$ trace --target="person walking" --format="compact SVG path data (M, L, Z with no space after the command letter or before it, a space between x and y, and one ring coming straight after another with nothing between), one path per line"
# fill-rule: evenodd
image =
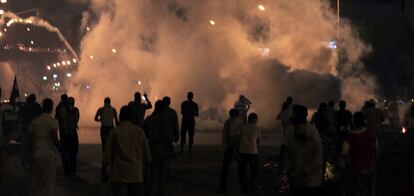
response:
M149 143L151 151L152 159L153 160L150 171L150 175L148 184L147 189L151 194L153 180L156 172L158 172L158 183L157 190L159 191L158 195L165 196L163 195L168 195L167 176L168 172L170 168L172 153L171 145L174 139L174 137L169 126L169 121L166 117L164 112L165 106L162 101L156 101L154 112L144 121L143 127L146 133Z
M198 105L197 103L193 101L194 96L193 92L188 92L187 96L187 100L182 103L181 106L182 121L181 130L181 140L180 153L182 154L184 150L184 146L186 143L186 136L188 131L188 138L189 146L188 151L190 155L192 152L192 147L194 142L195 126L195 117L198 117L199 113L198 108L199 110Z
M53 101L47 98L43 102L42 107L43 113L32 121L30 128L32 134L34 153L34 158L33 177L31 189L31 196L55 196L54 191L57 165L56 164L57 159L56 152L56 146L61 150L60 144L57 137L58 126L58 122L53 118L51 114L53 109Z
M243 193L250 193L254 194L257 190L257 182L259 171L259 165L258 146L261 141L261 132L258 126L256 125L258 121L258 116L254 113L249 114L247 124L243 125L240 131L240 137L239 154L240 158L239 175L239 180L241 187ZM247 168L251 168L248 173ZM250 176L247 176L249 172Z
M222 193L226 192L227 183L227 179L232 160L238 150L239 139L240 135L240 127L244 123L239 118L239 111L235 109L231 109L229 112L230 118L225 121L224 126L222 132L222 144L224 148L222 167L221 171L219 188L217 192Z
M144 122L146 110L148 110L152 108L152 104L148 98L147 94L145 92L144 94L144 98L146 102L147 103L142 103L142 98L140 92L136 92L134 95L134 101L131 102L127 105L130 106L132 108L133 112L132 117L132 121L135 125L140 126L142 126L143 121Z
M286 170L290 178L292 189L291 191L293 196L319 196L320 187L322 182L322 168L323 156L322 143L318 132L313 125L306 121L308 113L306 106L297 106L294 111L291 124L287 128L287 136L285 141L286 149L286 155L285 164Z
M131 120L133 112L129 106L123 106L120 111L120 122L118 126L111 131L107 141L107 145L104 152L104 164L110 166L110 171L109 180L111 185L113 196L120 196L123 189L127 191L129 196L133 196L144 195L144 164L149 164L151 161L151 154L145 133L141 128L133 124Z

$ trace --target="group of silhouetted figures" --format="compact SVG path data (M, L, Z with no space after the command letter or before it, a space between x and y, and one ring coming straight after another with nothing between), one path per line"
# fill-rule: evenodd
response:
M322 184L334 176L334 170L345 169L354 183L351 189L346 191L346 195L360 195L375 196L376 168L378 149L378 134L385 119L383 111L377 108L375 101L367 101L361 111L352 114L346 107L346 101L339 101L339 109L335 110L335 102L321 103L309 122L308 119L308 108L302 105L294 104L291 96L284 102L278 117L281 121L283 129L283 141L279 155L279 165L287 175L289 180L289 189L292 195L322 195ZM133 101L121 107L118 118L117 110L111 106L111 98L105 98L103 107L98 109L94 119L101 124L100 132L103 156L101 176L103 182L110 182L113 195L120 195L124 189L131 195L169 195L169 188L167 178L171 171L172 160L175 155L174 144L180 142L180 154L184 153L187 136L189 141L188 152L191 156L195 127L195 118L199 115L198 106L193 100L194 94L189 92L186 100L181 105L182 122L180 132L177 112L170 107L171 100L168 96L156 102L153 112L146 118L145 111L153 107L146 94L142 95L137 91ZM79 110L75 105L75 99L63 93L52 117L54 102L48 98L44 99L41 107L36 101L36 95L28 95L25 105L20 110L19 115L22 131L22 166L33 169L33 177L31 195L53 196L57 166L56 162L57 156L56 149L60 152L65 175L70 178L77 173L77 156L79 144L78 135ZM222 130L223 158L218 193L226 192L227 179L232 160L238 162L238 174L242 193L255 195L259 192L257 184L259 173L259 145L261 141L261 129L257 126L258 114L248 112L252 103L245 96L241 95L229 113L229 117L225 122ZM414 132L414 104L404 117L404 126L409 134ZM4 113L0 111L0 125L3 124Z

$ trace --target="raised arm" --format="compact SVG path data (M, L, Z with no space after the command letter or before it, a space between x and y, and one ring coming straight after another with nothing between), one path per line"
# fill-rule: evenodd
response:
M145 92L144 97L147 103L146 105L146 109L151 109L153 107L152 104L148 98L148 96Z

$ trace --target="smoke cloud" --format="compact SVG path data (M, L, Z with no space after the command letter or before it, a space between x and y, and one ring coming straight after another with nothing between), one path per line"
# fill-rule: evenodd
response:
M350 105L355 105L375 95L375 82L372 77L366 74L360 64L360 57L370 50L359 40L346 20L341 19L341 35L339 41L341 49L341 67L337 70L338 60L337 50L326 47L327 43L337 38L336 17L327 0L317 0L307 1L299 0L263 1L264 11L258 9L259 1L245 0L207 1L195 0L134 0L112 1L92 0L90 14L98 16L99 20L82 23L94 24L83 38L81 46L81 61L77 74L69 88L69 94L78 98L77 103L83 113L84 125L91 124L95 110L103 104L104 97L111 97L114 105L118 108L132 100L134 91L147 92L152 100L160 99L164 96L171 96L173 107L178 109L180 104L185 98L187 91L192 91L203 112L203 128L217 127L241 93L253 102L252 111L257 112L263 125L270 126L276 124L275 119L286 96L293 95L296 103L306 104L315 107L320 101L337 100L342 97L350 101ZM269 51L268 57L262 57L259 51ZM218 120L214 116L221 116Z
M38 27L42 27L48 30L49 31L57 34L59 39L61 40L74 57L78 60L79 60L79 58L77 54L58 28L50 24L49 22L38 17L32 16L24 19L11 12L5 12L1 15L0 20L0 26L3 26L5 23L8 27L14 23L21 23L30 24L34 25ZM7 18L12 20L8 20L7 25L6 22Z

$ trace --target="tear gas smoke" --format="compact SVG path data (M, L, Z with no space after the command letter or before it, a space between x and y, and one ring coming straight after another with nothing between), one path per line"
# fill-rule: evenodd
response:
M90 124L97 108L103 104L104 97L111 96L114 106L119 107L131 100L135 91L147 91L152 100L156 97L161 98L165 95L172 97L172 106L176 109L185 98L187 91L193 91L202 111L205 111L204 127L219 126L219 120L209 116L226 116L226 111L232 107L239 95L243 94L253 102L252 110L258 113L262 124L268 125L275 124L275 119L286 96L292 95L296 103L300 103L315 106L321 101L336 100L343 97L352 102L348 105L360 104L361 100L374 96L375 84L373 78L365 74L362 68L358 70L359 74L354 74L354 65L358 64L360 57L370 50L353 33L351 25L345 20L341 20L341 36L339 40L341 51L341 73L337 72L338 57L337 51L327 47L325 43L337 39L336 17L327 0L317 0L307 1L299 0L262 2L247 0L206 1L182 0L134 0L112 1L92 0L89 12L100 17L97 21L82 21L84 25L94 23L83 38L81 46L81 60L78 72L70 86L69 94L79 98L77 102L83 113L83 124ZM264 48L269 48L269 59L262 59L257 51ZM118 51L113 54L112 49Z
M49 22L42 19L38 17L32 16L24 19L11 12L5 12L5 13L1 15L0 22L0 26L3 26L5 23L8 27L14 23L18 23L31 24L35 26L42 27L48 30L49 31L57 34L59 39L61 40L74 57L78 60L79 60L78 56L72 47L66 39L58 28L50 24ZM7 21L7 23L6 24L6 19L11 19Z

